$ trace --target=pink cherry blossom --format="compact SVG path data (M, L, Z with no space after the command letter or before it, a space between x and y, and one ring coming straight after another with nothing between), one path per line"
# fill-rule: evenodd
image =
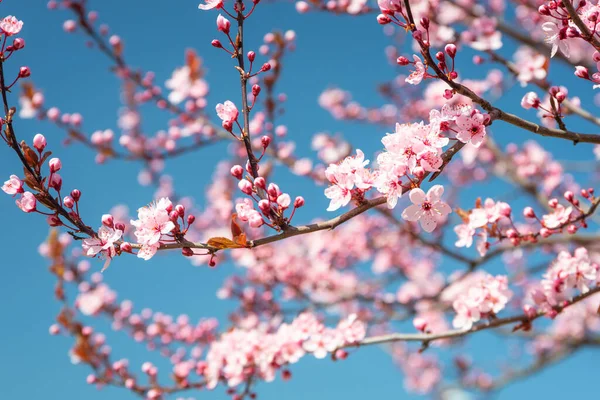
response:
M489 121L489 115L480 113L476 110L474 110L469 113L460 115L457 119L456 123L459 129L456 135L457 139L465 143L470 143L477 147L479 147L483 142L486 132L485 126Z
M20 199L16 200L16 203L19 208L24 212L28 213L32 212L36 210L36 207L37 201L33 193L26 191L22 194L22 195Z
M222 0L205 0L205 4L199 4L198 8L202 10L209 10L214 8L219 9L223 7L224 1Z
M550 229L554 229L559 227L563 225L569 221L569 218L572 212L572 208L573 207L569 206L565 208L562 204L558 204L552 213L543 216L542 221L545 227Z
M423 79L425 75L426 71L425 66L419 56L413 55L414 62L414 66L415 70L405 79L406 82L413 85L418 85Z
M11 175L9 179L10 180L5 181L2 187L2 190L6 193L13 196L19 193L23 193L24 191L23 187L23 183L18 176L14 175Z
M223 103L217 104L216 109L218 115L221 120L232 123L236 121L238 117L239 113L238 109L236 108L235 104L228 100Z
M542 28L545 33L546 37L545 41L552 46L551 57L554 57L559 48L565 57L570 58L570 51L569 44L567 40L566 31L566 27L559 28L555 22L545 22L542 26Z
M0 21L0 30L8 36L12 36L18 34L21 30L23 26L23 21L18 20L13 16L9 15Z
M153 256L159 246L161 237L173 231L177 226L170 220L169 211L173 207L171 201L167 198L160 198L157 202L153 203L148 206L138 209L138 219L129 221L136 229L134 233L138 241L143 246L137 256L147 260Z
M97 237L89 238L83 240L82 245L85 255L90 257L94 257L100 253L106 260L102 270L103 271L108 267L112 259L116 254L115 243L122 238L123 231L103 225L98 230Z
M483 278L473 284L453 302L453 308L457 314L453 321L453 326L458 329L468 330L477 322L481 319L486 317L495 315L504 308L512 296L512 292L508 288L507 278L504 276L498 276L494 277L486 273Z
M413 204L407 207L402 214L403 218L410 221L419 221L422 228L427 232L432 232L439 222L443 221L447 215L451 212L451 208L445 203L440 200L444 190L443 186L439 185L435 185L428 190L427 195L421 188L415 188L410 191L409 198Z

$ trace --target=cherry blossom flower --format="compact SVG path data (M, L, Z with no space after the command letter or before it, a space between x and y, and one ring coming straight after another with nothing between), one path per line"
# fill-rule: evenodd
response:
M217 104L216 108L217 114L222 121L231 123L235 122L238 118L239 112L234 103L228 100L223 103Z
M425 66L418 55L413 55L414 63L415 70L405 79L406 82L413 85L418 85L423 79L425 75L426 71Z
M535 92L529 92L522 98L521 102L521 106L525 109L536 108L538 108L540 104L540 100L538 96Z
M546 37L545 41L552 46L551 55L553 58L559 48L565 57L570 58L570 52L569 45L566 34L567 27L559 28L557 24L553 22L545 22L542 26L542 28L545 33Z
M0 23L0 30L8 36L12 36L18 34L21 30L23 25L23 21L18 20L13 16L6 16Z
M159 242L162 236L172 232L177 226L170 220L169 213L173 207L171 201L167 198L160 198L157 202L153 203L148 206L138 209L138 220L131 220L130 222L136 229L134 233L139 243L143 245L138 253L138 257L142 258L147 260L153 256L160 245Z
M451 212L451 208L445 203L440 200L444 190L443 186L439 185L435 185L428 190L427 195L421 188L415 188L410 191L409 198L413 204L407 207L402 213L402 217L409 221L418 221L423 229L428 233L433 231L439 222L443 220Z
M17 206L24 212L28 213L32 212L36 210L36 207L37 201L33 193L26 191L22 193L22 197L16 201Z
M454 230L458 237L458 239L455 243L455 247L467 247L467 248L471 246L473 242L473 237L475 234L475 229L468 224L460 224L455 227Z
M530 47L522 46L514 53L515 63L515 68L518 72L517 79L520 83L522 87L526 87L527 83L533 80L542 80L546 78L547 74L547 60L545 56L534 51Z
M10 180L5 181L2 187L2 190L6 193L10 195L14 196L19 193L23 193L24 191L23 187L23 183L18 176L14 175L11 175L9 179Z
M214 8L218 9L222 8L224 4L224 0L205 0L205 4L199 4L198 8L202 10L209 10Z
M565 208L562 204L558 204L552 213L543 216L542 219L543 224L546 228L553 229L557 228L563 225L569 221L569 218L573 207L569 206Z
M94 257L100 253L106 260L102 270L103 271L107 269L112 259L116 255L115 242L122 238L123 231L106 226L107 225L102 225L98 230L97 237L89 238L83 240L82 245L85 255L89 257Z
M507 277L498 275L496 277L486 274L483 278L473 284L465 291L463 291L453 303L453 307L457 314L453 321L453 326L458 329L470 330L474 323L480 321L480 319L495 315L504 308L512 296L512 292L508 288Z
M473 110L469 113L463 114L457 118L456 123L459 129L456 135L457 139L464 143L470 143L477 147L479 147L483 141L486 133L485 125L489 123L490 118L488 114L480 114L477 110Z

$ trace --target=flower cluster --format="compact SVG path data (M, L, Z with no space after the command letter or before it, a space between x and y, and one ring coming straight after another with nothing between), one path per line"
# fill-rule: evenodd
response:
M600 278L599 269L599 265L591 260L587 249L580 247L574 251L573 255L566 251L561 251L555 260L544 275L540 286L533 288L530 292L530 296L535 305L539 306L542 310L551 312L551 308L560 304L560 302L567 300L575 293L586 293L599 282Z
M425 173L437 171L443 165L442 150L449 142L449 138L443 135L443 131L455 131L457 140L477 146L481 144L486 133L485 126L490 120L489 116L469 107L454 107L444 106L441 111L433 110L430 114L430 124L417 123L402 125L396 124L396 132L386 135L382 140L386 150L377 156L378 168L373 171L364 167L370 162L364 159L364 153L358 149L356 156L348 157L338 164L330 164L326 171L326 177L332 185L325 190L326 197L330 199L329 211L333 211L348 204L353 198L359 202L363 200L365 192L374 187L387 198L388 208L394 208L402 194L416 182L408 176L413 175L420 182ZM445 208L439 214L445 216L449 211ZM409 178L403 185L402 178Z
M116 244L121 238L123 234L123 229L118 229L112 223L111 226L103 225L98 229L97 236L83 240L82 246L86 256L94 257L100 253L106 260L102 270L105 270L109 265L112 259L117 253L115 246Z
M469 287L467 291L459 296L453 303L453 308L457 314L453 321L453 326L458 329L469 330L477 322L483 318L493 317L504 308L512 296L512 292L508 287L507 277L499 275L495 277L488 274L486 274L480 281Z
M138 253L138 257L148 260L154 255L160 246L162 237L174 231L176 226L171 217L170 213L174 211L173 203L167 198L161 198L156 202L144 207L138 209L138 219L129 221L136 229L134 233L138 242L142 246ZM175 210L175 220L180 216Z
M214 388L220 380L225 380L230 387L235 387L250 378L256 376L266 381L274 381L276 372L283 367L296 362L307 353L311 353L317 358L322 358L344 346L357 343L364 338L366 332L364 324L353 315L341 321L336 328L327 328L311 313L302 313L289 324L281 324L275 332L269 332L259 329L246 330L235 329L222 335L219 340L212 344L206 356L206 363L201 369L207 381L207 388Z
M507 222L511 215L512 209L507 203L501 202L496 202L492 199L488 197L482 205L478 203L478 207L473 209L470 213L463 215L463 223L455 227L454 230L458 237L458 239L455 244L458 247L471 247L473 242L473 238L476 234L478 237L476 248L481 256L484 256L489 247L488 238L488 234L491 230L491 226L488 230L488 224L492 225L497 224L501 219Z

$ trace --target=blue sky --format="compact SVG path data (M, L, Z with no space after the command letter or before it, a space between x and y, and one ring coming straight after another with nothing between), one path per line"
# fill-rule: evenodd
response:
M377 84L393 78L398 71L388 65L383 50L389 42L372 16L356 18L319 14L297 15L292 3L261 4L246 26L246 49L257 48L270 27L297 31L297 50L287 58L280 90L288 94L287 111L280 121L288 125L292 138L298 143L299 155L309 155L309 140L316 131L342 132L346 138L370 154L381 147L380 139L389 128L339 122L317 106L317 98L324 88L335 85L350 91L366 106L378 106L382 101L375 89ZM60 307L53 299L54 278L47 272L47 264L36 252L48 231L42 218L21 213L9 196L0 196L4 257L0 271L0 308L3 322L0 331L0 398L100 399L109 397L116 400L133 398L126 390L108 388L100 392L85 383L88 368L71 365L67 354L72 339L48 336L48 328ZM99 52L85 48L82 36L65 34L61 29L68 12L47 10L43 2L6 0L0 4L1 14L12 14L26 22L22 34L28 45L11 59L7 68L9 77L22 65L30 66L34 83L44 91L47 103L67 112L80 112L85 118L84 131L115 128L119 106L119 81L112 76L107 60ZM229 59L211 47L210 40L216 36L215 13L199 12L196 1L120 0L88 1L110 27L124 38L126 58L131 65L156 72L158 83L168 79L174 67L182 65L185 48L195 48L205 62L211 87L210 110L216 102L239 98L239 82ZM224 264L215 269L193 267L184 259L174 254L144 262L132 257L117 260L104 277L112 288L135 304L172 314L187 313L194 319L206 316L226 317L231 305L216 299L216 291L233 266ZM401 374L384 351L374 347L362 349L343 362L317 361L308 356L292 369L292 381L258 385L259 399L314 399L417 398L403 391ZM20 120L15 123L18 137L29 141L38 131L45 134L51 147L64 163L62 174L66 187L78 187L83 193L83 220L100 223L100 216L117 203L124 203L134 209L150 201L154 190L137 186L137 167L116 161L98 167L89 151L79 146L62 147L63 132L45 122ZM517 383L498 394L497 399L527 398L535 395L549 400L592 393L591 384L597 373L597 352L586 352L523 383ZM167 171L175 176L178 191L201 199L215 164L227 149L218 145L209 151L186 155L168 164ZM147 359L157 362L164 373L169 367L123 333L111 333L108 326L98 325L107 334L115 357L128 357L134 367ZM299 212L296 221L305 222L315 216L326 216L326 202L321 189L300 178L286 184L292 195L303 193L309 205ZM561 159L592 159L591 147L574 146L551 138L543 143ZM496 338L484 335L470 345L486 364L493 364L503 356ZM498 142L519 141L533 137L530 133L500 124L494 131ZM164 127L169 115L155 109L144 114L143 127L150 133ZM0 148L0 169L5 177L20 170L17 160L7 148ZM591 88L572 79L570 70L558 70L572 89L581 89L586 106L594 111ZM498 195L503 186L488 186L467 191L460 197L464 207L469 207L477 195ZM497 104L513 107L525 91L516 85ZM227 396L220 391L198 394L197 398L221 399ZM570 129L587 129L586 124L571 123Z

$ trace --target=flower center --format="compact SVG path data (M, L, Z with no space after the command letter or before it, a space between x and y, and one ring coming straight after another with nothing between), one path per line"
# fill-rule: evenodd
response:
M427 201L422 204L422 209L426 211L427 211L431 210L432 206L433 205L429 202Z

